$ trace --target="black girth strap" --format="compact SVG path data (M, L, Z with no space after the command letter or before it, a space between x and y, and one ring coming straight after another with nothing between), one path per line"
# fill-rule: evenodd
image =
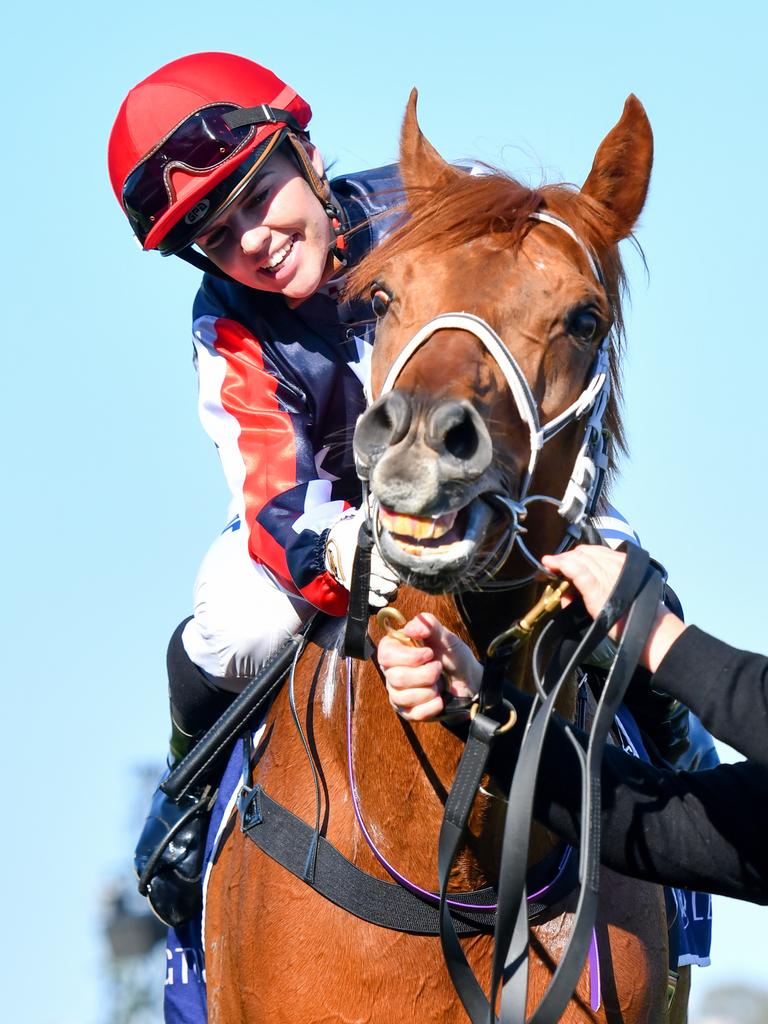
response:
M440 930L438 906L399 885L376 878L361 870L346 858L310 826L268 796L261 786L257 785L242 792L239 802L242 831L268 856L331 902L357 917L377 926L408 933L438 936ZM558 870L564 858L564 848L559 846L528 873L528 886L535 891L544 890L539 900L530 901L527 912L532 921L573 890L577 880L577 860L572 851L564 870ZM451 901L489 907L489 912L452 910L457 933L463 935L493 931L497 893L491 886L479 890L449 894ZM314 872L307 872L307 865L312 860Z
M403 932L436 936L439 932L439 916L437 907L399 885L376 878L359 869L321 836L317 848L314 876L311 880L307 878L306 865L316 840L315 830L272 799L258 785L253 787L242 805L242 830L262 851L331 902L359 918L379 926ZM493 930L495 916L492 909L489 913L456 911L456 928L461 935ZM451 895L452 900L495 908L496 892L489 887L477 891Z

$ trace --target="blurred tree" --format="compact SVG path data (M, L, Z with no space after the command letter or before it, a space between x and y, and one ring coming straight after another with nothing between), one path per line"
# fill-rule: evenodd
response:
M137 893L135 880L126 855L126 866L105 889L102 919L108 959L108 994L109 1004L104 1024L155 1024L162 1020L163 982L166 960L163 945L167 929L152 913L146 900ZM158 774L157 768L153 766L137 770L137 802L132 818L141 821Z
M701 1013L693 1024L768 1024L768 989L737 984L717 986L707 991L703 1001Z

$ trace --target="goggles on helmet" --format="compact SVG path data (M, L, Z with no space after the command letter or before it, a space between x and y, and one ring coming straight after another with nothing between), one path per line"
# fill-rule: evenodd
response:
M241 108L234 104L219 103L200 108L170 131L127 175L122 192L122 204L137 238L143 244L155 223L173 204L176 198L171 180L171 172L177 168L189 174L208 174L243 149L252 141L260 125L280 122L301 132L300 126L288 111L278 110L265 104L252 108Z

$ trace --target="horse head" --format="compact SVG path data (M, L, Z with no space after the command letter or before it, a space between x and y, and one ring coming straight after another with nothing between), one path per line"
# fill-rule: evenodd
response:
M582 189L557 184L531 190L500 172L474 174L446 163L418 128L414 89L403 122L400 161L409 219L350 275L351 290L369 290L378 319L371 374L371 404L358 423L353 442L358 471L370 490L377 541L384 556L406 582L433 593L493 586L494 578L520 578L539 566L536 552L554 551L567 529L576 534L595 501L600 477L609 466L601 441L604 427L623 445L619 406L622 268L616 244L631 233L646 198L652 160L652 133L641 103L630 95L620 119L601 144Z

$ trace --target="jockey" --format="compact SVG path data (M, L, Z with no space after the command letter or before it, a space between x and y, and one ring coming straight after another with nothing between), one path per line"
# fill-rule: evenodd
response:
M261 65L228 53L189 55L164 66L136 86L123 101L110 136L108 161L112 187L143 249L178 256L206 272L193 309L193 358L199 377L199 413L217 449L233 497L226 526L205 557L194 586L194 615L173 634L168 654L172 730L170 768L183 757L269 657L318 609L335 616L345 615L359 524L361 493L351 453L351 429L365 406L364 389L375 321L369 302L342 302L338 297L346 267L360 259L393 225L403 196L394 166L328 181L321 156L306 132L312 109L294 90ZM139 874L174 824L189 811L193 819L173 838L149 887L150 903L161 918L175 926L193 914L198 906L206 795L202 790L174 804L158 790L135 856ZM374 555L369 603L381 607L396 588L396 576Z
M293 89L267 69L247 59L219 52L185 56L157 70L131 90L119 110L109 141L109 172L115 194L142 248L180 257L205 273L193 307L193 358L199 379L199 410L202 423L216 446L232 496L226 527L207 552L195 582L193 615L176 629L167 650L172 733L169 769L184 757L259 669L316 610L344 616L362 510L350 441L353 427L363 408L375 317L368 301L345 301L341 295L346 268L360 260L402 217L402 187L394 166L328 180L321 155L308 136L311 108ZM175 927L198 911L206 818L216 786L204 784L175 804L158 789L136 850L137 873L153 864L146 892L156 914ZM373 551L369 604L382 607L396 591L396 577ZM630 527L611 509L596 525L607 542L636 539Z

